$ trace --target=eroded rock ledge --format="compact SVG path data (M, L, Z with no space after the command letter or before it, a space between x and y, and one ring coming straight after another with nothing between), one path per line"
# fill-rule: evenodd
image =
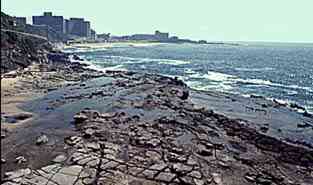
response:
M81 109L72 117L78 134L64 138L67 148L68 155L58 156L50 163L54 163L36 170L28 168L6 173L5 184L133 184L193 184L197 185L212 184L261 184L268 185L309 184L313 184L313 151L303 146L294 145L263 134L252 127L243 120L230 119L205 108L196 106L190 102L188 87L179 80L155 75L139 74L128 72L108 72L101 77L101 82L108 82L94 86L94 82L90 83L86 82L67 87L66 91L62 91L63 96L59 96L52 102L59 102L53 105L49 104L51 110L57 109L65 105L70 106L75 102L86 101L100 102L97 107L103 106L101 110L88 108ZM58 90L52 93L58 94Z

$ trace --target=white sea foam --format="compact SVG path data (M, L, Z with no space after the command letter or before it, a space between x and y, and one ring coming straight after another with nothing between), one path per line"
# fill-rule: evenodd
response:
M250 71L254 72L263 71L270 71L274 70L274 68L266 67L264 68L235 68L235 70L240 71Z
M207 74L196 73L192 73L188 76L189 78L200 79L207 79L211 81L212 82L221 82L216 84L222 87L224 87L221 85L227 85L227 88L230 89L228 86L231 84L242 83L242 84L258 86L266 86L279 87L285 89L286 92L290 95L296 95L298 92L295 90L304 90L309 92L313 92L313 87L309 87L294 85L288 85L277 83L275 83L270 80L262 79L245 79L239 78L236 76L217 72L213 71L208 71Z
M194 74L198 73L194 71L189 68L188 68L184 70L184 73L189 74Z
M206 75L204 75L204 78L214 81L228 81L232 79L234 79L237 77L235 76L226 74L212 71L208 71Z
M163 60L158 63L160 64L175 65L183 65L191 63L189 61L177 60Z
M237 78L239 79L233 79L233 81L238 82L249 84L264 85L273 85L273 84L270 80L254 79L243 79Z
M176 65L181 65L188 64L191 62L189 61L180 60L168 59L164 59L146 58L136 58L121 56L105 56L105 58L110 59L117 60L117 62L121 62L126 64L127 63L131 64L142 63L155 63L159 64Z

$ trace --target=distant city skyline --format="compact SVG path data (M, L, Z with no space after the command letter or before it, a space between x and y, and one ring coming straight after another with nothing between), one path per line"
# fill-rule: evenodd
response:
M246 0L238 0L234 1L224 0L200 0L196 1L186 0L160 0L156 1L140 0L127 1L117 0L106 0L105 2L65 0L30 0L26 1L16 0L1 0L1 11L14 16L22 16L27 17L27 22L32 23L31 16L36 15L40 15L45 11L51 11L55 15L65 16L65 18L74 17L83 17L91 22L91 27L95 29L98 33L110 33L113 35L129 35L139 33L152 33L156 30L169 32L171 36L175 35L181 38L187 38L199 40L204 39L210 41L256 41L279 42L313 42L313 26L312 22L313 12L311 9L313 6L313 0L292 0L288 1L282 0L264 0L260 1Z

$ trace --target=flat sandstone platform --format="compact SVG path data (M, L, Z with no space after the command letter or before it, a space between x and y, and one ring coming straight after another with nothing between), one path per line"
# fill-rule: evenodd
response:
M64 66L56 71L36 72L24 73L24 80L14 81L14 84L19 84L13 91L8 88L0 94L6 100L1 102L1 106L7 107L11 105L16 108L3 109L10 113L2 112L2 131L6 135L1 139L2 175L2 184L54 184L58 185L87 184L130 184L134 185L149 184L153 185L164 184L187 184L248 185L252 184L277 185L313 184L312 118L305 117L286 108L263 99L250 99L237 96L211 92L200 92L189 89L182 81L162 76L129 72L112 72L101 73L83 70L80 66ZM25 93L37 94L13 106L8 100ZM33 116L22 121L10 114L20 114L20 110ZM3 128L7 128L6 133Z

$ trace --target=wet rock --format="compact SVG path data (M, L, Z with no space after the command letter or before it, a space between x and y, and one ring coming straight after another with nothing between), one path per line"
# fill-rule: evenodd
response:
M79 113L80 114L76 114L73 118L75 123L78 124L82 123L87 120L88 120L88 118L85 114Z
M94 150L99 150L100 149L100 145L98 143L94 142L90 143L88 143L87 142L86 147L91 149Z
M66 137L65 139L65 143L72 146L77 144L83 139L80 137L76 136L72 136L70 137Z
M65 161L67 158L65 155L59 155L55 157L52 161L56 163L60 163Z
M4 139L6 137L6 133L1 131L1 139Z
M249 173L247 173L244 177L247 181L251 182L255 182L257 177L256 175Z
M174 172L182 174L185 174L191 171L192 171L193 167L185 165L181 163L176 163L174 164L173 164L171 168Z
M305 128L312 127L313 129L313 125L311 125L308 123L298 123L297 126L299 128Z
M10 172L6 172L4 175L5 179L4 177L4 181L8 181L12 180L28 175L32 173L31 169L27 168L28 169L21 169L16 171Z
M101 96L105 95L103 91L101 90L97 90L96 92L92 92L91 96L96 96L103 95Z
M6 121L7 122L12 123L16 123L20 121L22 121L28 119L32 117L32 114L26 113L17 113L19 114L9 115L5 115L4 117Z
M193 170L195 171L190 172L189 175L194 178L199 179L203 178L202 177L202 176L201 172L197 171Z
M184 100L188 99L189 95L189 91L188 90L184 90L182 93L182 96L180 97L183 101Z
M198 145L198 149L197 152L199 155L206 156L212 156L213 155L212 151L208 149L203 145L199 144L201 145Z
M161 171L162 170L166 168L168 166L166 164L162 163L158 164L155 164L150 167L150 169L155 170Z
M161 160L162 156L158 153L153 151L147 151L146 154L147 157L151 159L151 160L156 162L160 160Z
M311 114L307 111L304 111L303 116L311 118L313 118L313 114Z
M159 139L153 138L155 139L153 139L146 141L146 145L149 147L153 147L154 148L158 146L161 142Z
M36 140L36 144L39 145L48 143L49 140L47 136L46 135L43 135L39 136Z
M290 103L289 107L290 106L292 108L305 111L306 109L302 106L301 106L296 103Z
M193 166L197 165L198 164L196 160L194 158L190 157L189 158L187 162L188 165Z
M271 185L272 183L273 182L269 179L262 177L257 177L256 182L257 184L264 185Z
M269 127L267 126L261 126L260 129L261 132L266 133L269 129Z
M15 161L15 162L19 164L27 162L26 158L24 156L20 156L16 158Z
M173 153L168 153L166 156L168 161L171 162L176 162L185 163L187 161L187 157L184 155L180 155Z
M155 179L161 181L166 182L170 182L174 179L175 175L176 174L166 172L162 172L158 174L156 178L155 176Z
M222 178L221 174L217 173L213 173L211 174L213 178L213 180L215 183L215 184L219 185L223 185Z
M76 60L83 61L83 59L82 59L77 55L73 55L73 59Z
M84 137L87 138L92 137L90 136L94 135L95 132L96 131L90 128L89 128L87 129L86 129L84 133Z

